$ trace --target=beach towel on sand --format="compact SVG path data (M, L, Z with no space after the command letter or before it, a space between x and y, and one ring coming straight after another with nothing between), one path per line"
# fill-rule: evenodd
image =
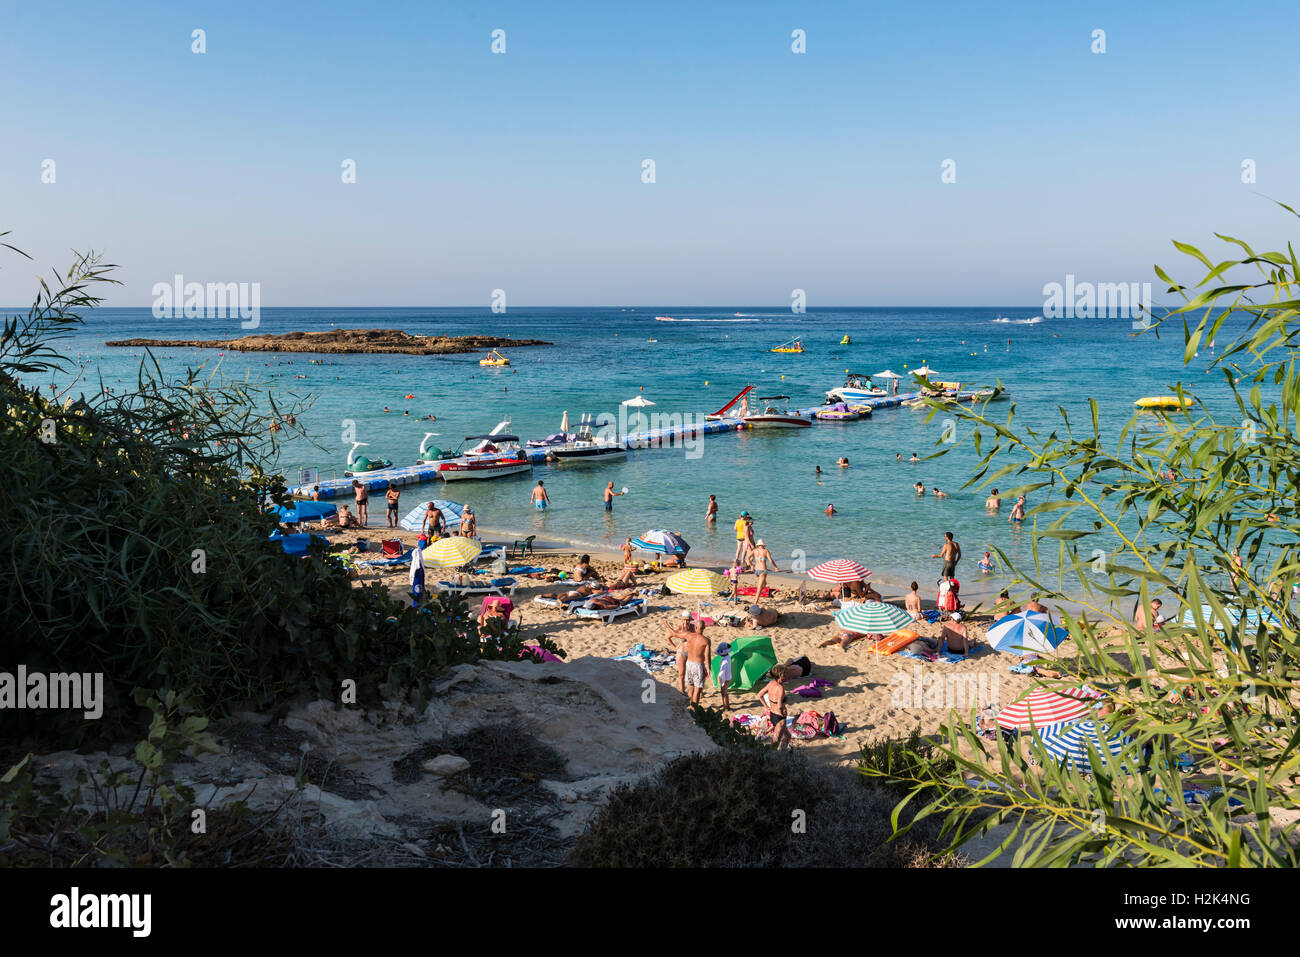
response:
M664 652L657 652L646 648L639 642L623 655L613 656L612 660L622 660L634 662L648 674L654 674L673 666L675 662L675 655Z
M810 682L799 687L793 688L793 693L798 694L804 697L816 698L820 698L822 694L821 688L826 688L833 687L833 683L825 679L818 677L814 677Z
M754 596L756 593L756 586L744 586L736 589L737 596ZM763 593L757 597L773 597L777 591L769 586L764 588Z

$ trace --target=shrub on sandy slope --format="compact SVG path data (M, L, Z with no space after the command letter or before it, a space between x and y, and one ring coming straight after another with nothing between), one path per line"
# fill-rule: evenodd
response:
M685 755L635 785L619 787L576 842L567 862L579 867L863 867L930 866L926 827L917 827L905 842L891 843L890 813L895 799L876 789L862 786L850 771L810 768L798 755L770 750L724 748L710 754Z

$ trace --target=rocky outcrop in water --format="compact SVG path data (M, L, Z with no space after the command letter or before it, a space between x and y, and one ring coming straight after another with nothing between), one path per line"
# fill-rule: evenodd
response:
M169 340L140 338L105 342L108 347L126 347L211 348L235 351L278 352L303 352L333 354L358 353L394 353L428 355L467 353L511 347L553 345L547 341L491 336L431 336L413 335L396 329L348 329L317 332L295 332L280 334L256 334L228 340Z

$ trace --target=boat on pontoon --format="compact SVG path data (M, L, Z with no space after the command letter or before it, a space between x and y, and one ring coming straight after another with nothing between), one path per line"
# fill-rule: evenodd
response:
M850 375L846 377L845 385L825 392L827 399L832 402L842 402L850 404L863 402L870 399L885 397L889 394L887 390L872 383L870 376Z
M391 468L393 464L391 460L379 458L371 459L365 456L356 456L357 449L369 445L364 442L354 442L346 461L346 469L343 474L346 478L374 471Z
M426 433L421 445L418 464L435 465L437 476L447 481L495 478L532 470L532 464L521 447L519 437L506 431L510 426L510 419L506 418L488 434L466 436L459 449L446 451L428 445L428 440L438 433Z
M863 413L852 408L845 403L841 402L815 412L815 416L818 421L825 422L846 422L855 421L863 417Z
M613 440L596 438L590 420L584 415L575 439L570 442L548 448L547 454L562 463L593 463L627 458L627 449L623 444Z
M750 384L714 414L705 415L706 421L716 421L726 419L739 419L752 428L798 428L811 426L812 420L810 416L772 405L765 405L762 412L752 412L749 403L749 396L755 387ZM789 399L789 395L758 397L761 402Z
M790 399L789 395L758 396L759 403L764 403L762 412L752 413L748 411L748 396L742 399L741 419L751 428L804 428L812 426L812 417L767 403Z

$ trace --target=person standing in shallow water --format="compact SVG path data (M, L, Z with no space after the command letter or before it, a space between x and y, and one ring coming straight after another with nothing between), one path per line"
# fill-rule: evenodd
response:
M960 546L956 543L952 532L948 530L945 534L945 541L940 553L932 555L932 557L940 557L943 561L941 577L946 578L956 578L956 568L961 556Z
M368 489L355 478L352 483L354 490L354 499L357 513L357 517L361 527L368 527L368 498L369 496Z
M625 494L622 492L615 492L613 488L614 482L609 481L603 493L605 512L612 512L612 500L614 496Z
M716 495L710 494L709 501L706 512L706 523L709 524L716 522L718 513L718 505L716 501Z
M539 480L531 493L531 499L535 508L539 511L544 511L550 504L549 497L544 487L543 480Z
M398 527L399 515L399 506L400 492L395 484L390 483L385 493L386 503L387 503L386 516L389 529L395 529Z

